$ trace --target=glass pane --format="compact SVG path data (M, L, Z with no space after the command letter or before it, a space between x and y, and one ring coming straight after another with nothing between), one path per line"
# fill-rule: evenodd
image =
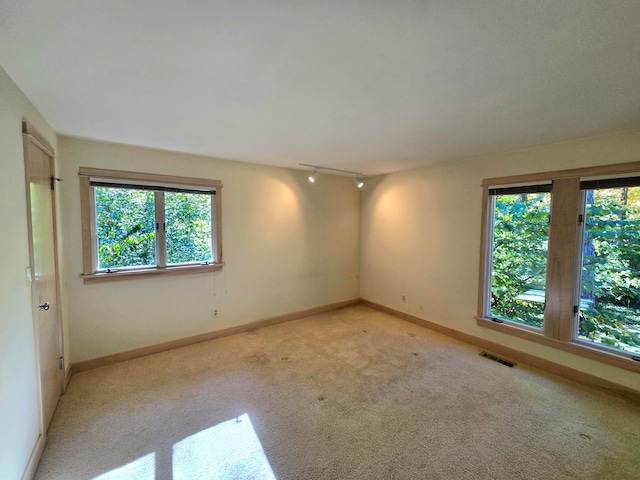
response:
M516 322L539 328L543 326L548 240L549 217L551 193L523 193L517 194L495 195L494 220L491 283L491 316Z
M154 193L149 191L106 187L94 187L95 198L96 228L98 248L98 269L117 268L136 266L152 266L156 264L155 243L155 220Z
M211 195L167 192L165 196L166 232L167 264L213 261L212 244Z
M578 338L633 353L640 353L640 187L586 190L586 209L583 254L580 310Z

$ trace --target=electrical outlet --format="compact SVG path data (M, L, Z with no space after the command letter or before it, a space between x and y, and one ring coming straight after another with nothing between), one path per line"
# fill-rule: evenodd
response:
M216 318L218 317L218 309L214 309L213 312L213 317Z
M406 295L404 294L402 294L402 302L405 303L406 303Z

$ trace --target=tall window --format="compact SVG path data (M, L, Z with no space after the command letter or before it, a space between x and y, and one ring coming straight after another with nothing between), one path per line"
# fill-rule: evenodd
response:
M116 278L138 274L181 273L211 270L221 268L220 227L219 216L221 183L216 181L91 169L80 169L83 205L84 279L89 280Z
M640 188L638 179L615 179L611 180L582 182L583 196L585 208L580 283L580 310L578 326L578 339L640 355Z
M612 165L484 180L483 250L481 260L481 280L477 320L479 325L640 373L640 161L632 164Z
M493 213L491 270L490 315L496 319L508 320L537 328L543 327L546 275L551 185L495 189L489 191Z

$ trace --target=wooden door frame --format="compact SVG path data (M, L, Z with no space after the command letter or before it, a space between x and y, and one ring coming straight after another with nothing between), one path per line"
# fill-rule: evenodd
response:
M33 144L50 158L50 177L55 178L55 151L44 138L27 122L23 121L22 125L26 191L29 255L29 262L32 276L35 272L34 267L35 263L34 254L30 188L30 165L29 144ZM61 295L59 270L58 235L55 191L51 189L51 201L53 234L54 272L56 309L54 313L57 326L59 355L64 357L64 339L62 326ZM40 345L39 330L37 322L38 312L36 305L35 279L32 278L31 287L32 320L34 331L36 362L38 381L39 429L42 436L46 434L44 430L44 422L42 382L40 376L41 368L39 347ZM65 372L65 367L58 372L61 395L66 391Z

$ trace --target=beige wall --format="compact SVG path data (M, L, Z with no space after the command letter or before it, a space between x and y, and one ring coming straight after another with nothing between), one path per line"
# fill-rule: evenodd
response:
M29 265L27 213L23 146L21 129L23 120L30 122L46 139L55 148L57 137L51 128L0 66L0 157L2 164L0 172L0 218L3 233L0 251L0 340L0 453L0 477L11 479L21 477L39 435L38 394L38 380L35 361L35 351L31 307L31 291L26 279L26 269Z
M352 299L359 297L359 193L350 178L323 175L316 185L309 184L303 171L264 166L60 137L61 173L65 180L62 195L65 271L72 362L77 362L127 350L243 324L268 317ZM82 166L218 179L223 182L222 203L223 243L225 266L222 272L85 284L79 276L82 270L78 169ZM218 319L211 317L214 309L219 311Z
M361 199L350 178L323 175L315 186L308 185L304 172L68 138L57 136L0 67L0 155L2 159L0 217L4 231L0 277L0 447L0 473L8 478L20 478L38 436L37 388L30 292L24 272L29 264L21 123L25 118L57 149L59 174L65 181L59 190L59 223L62 233L63 315L66 343L72 347L66 361L78 362L114 353L238 325L272 316L360 297L638 389L638 375L476 326L475 319L479 264L481 183L482 178L640 160L640 130L438 165L368 179ZM82 270L79 194L77 172L80 166L213 178L223 180L223 243L226 265L223 272L86 284L78 277ZM211 316L215 308L219 311L218 319Z
M478 327L475 320L480 258L482 180L486 178L640 160L640 129L616 134L544 146L492 156L465 160L405 171L369 179L362 195L361 223L361 297L369 300L472 335L490 340L639 390L638 375L510 336ZM402 294L406 294L406 302L402 303Z

